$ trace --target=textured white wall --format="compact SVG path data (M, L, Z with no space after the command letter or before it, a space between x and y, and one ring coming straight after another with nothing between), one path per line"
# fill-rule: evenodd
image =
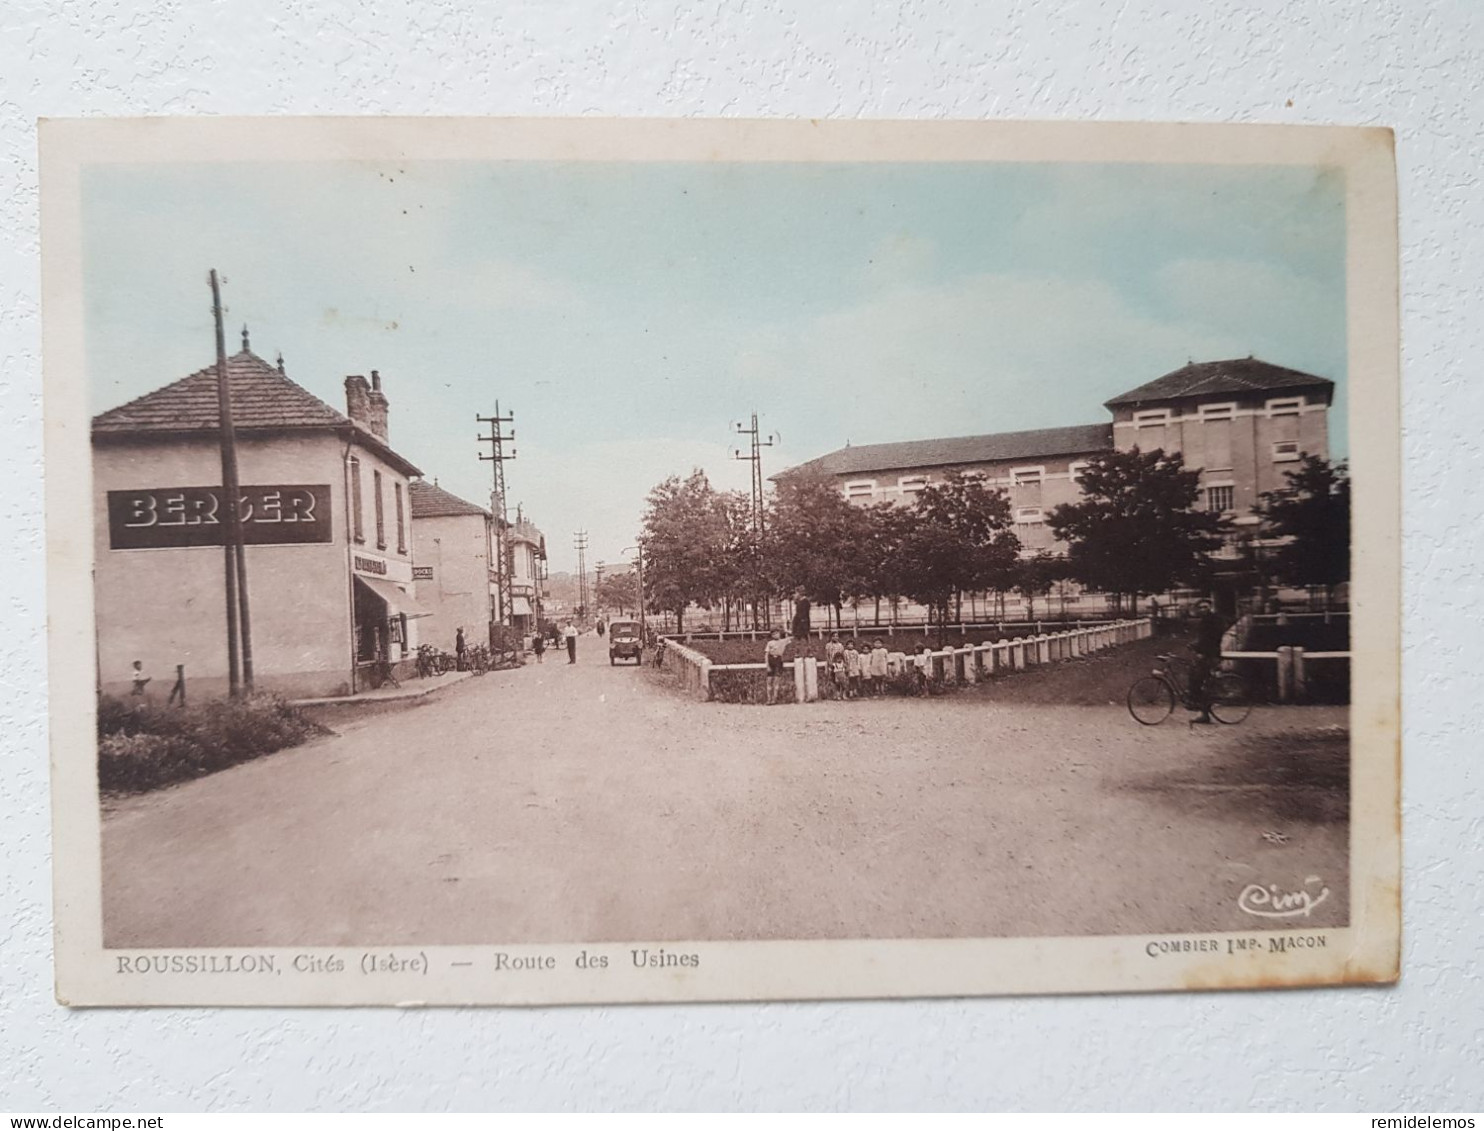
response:
M0 8L0 444L3 528L17 534L4 604L11 632L0 658L0 900L0 1110L837 1107L1449 1109L1484 1103L1480 915L1484 876L1484 794L1477 736L1481 441L1484 384L1471 369L1484 354L1484 218L1478 168L1484 140L1484 12L1474 0L1256 0L1035 0L682 4L315 0L7 0ZM50 978L36 189L34 119L38 116L225 113L510 114L1088 118L1389 124L1397 129L1401 187L1406 411L1406 943L1402 986L1380 990L769 1006L400 1012L64 1011L53 1003Z

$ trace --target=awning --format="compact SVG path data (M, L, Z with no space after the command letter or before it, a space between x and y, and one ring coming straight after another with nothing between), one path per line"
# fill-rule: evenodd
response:
M389 616L404 615L409 619L430 616L434 613L420 604L416 600L402 585L386 580L355 575L354 579L357 585L362 586L387 607Z
M526 597L514 594L511 598L511 615L522 616L528 616L532 615L532 608L529 601Z

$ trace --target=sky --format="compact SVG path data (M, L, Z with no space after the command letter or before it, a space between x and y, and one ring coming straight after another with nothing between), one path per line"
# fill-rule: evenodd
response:
M1105 400L1191 361L1253 356L1337 381L1331 452L1346 454L1345 218L1343 174L1330 168L1064 164L807 164L473 162L321 162L90 165L83 178L86 360L92 411L100 412L213 363L214 345L207 270L223 274L230 351L246 323L254 351L272 362L281 351L288 376L343 412L345 375L379 370L389 399L391 444L449 491L487 505L490 465L480 462L475 415L514 410L517 458L507 466L508 499L545 531L553 571L574 569L573 532L589 531L588 563L622 561L638 535L646 494L663 478L703 468L717 487L747 489L733 426L755 412L777 443L764 451L765 476L846 445L1106 422Z

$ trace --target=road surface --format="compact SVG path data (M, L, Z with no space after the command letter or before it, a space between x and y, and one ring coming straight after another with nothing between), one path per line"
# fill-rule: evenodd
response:
M1246 929L1268 925L1237 909L1238 893L1251 882L1293 888L1316 875L1333 893L1301 926L1334 926L1347 921L1346 819L1328 792L1228 772L1261 737L1344 725L1344 708L1260 709L1240 728L1137 727L1122 708L997 705L993 688L945 698L763 707L696 703L670 690L653 670L609 666L603 640L583 636L576 665L550 650L544 663L472 679L412 705L335 723L338 734L168 790L109 804L102 829L106 946L357 945L1114 934Z

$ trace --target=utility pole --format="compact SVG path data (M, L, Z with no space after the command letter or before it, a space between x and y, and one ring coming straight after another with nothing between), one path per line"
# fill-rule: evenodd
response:
M605 567L605 563L599 562L595 564L595 578L593 594L595 604L603 600L602 589Z
M227 363L219 276L214 268L209 271L209 283L212 294L216 352L216 370L219 416L223 504L226 520L226 538L224 546L224 583L227 620L227 640L230 695L235 699L245 690L250 694L253 689L253 666L250 610L240 508L240 485ZM247 349L247 332L244 326L243 343Z
M588 546L588 531L582 530L574 533L574 546L578 554L578 618L586 616L589 600L586 569L586 550Z
M494 516L494 552L497 586L497 607L495 611L495 623L503 627L507 622L510 577L507 535L508 521L507 517L505 463L517 457L513 446L507 452L504 445L508 442L513 444L515 437L513 426L507 436L503 427L514 422L513 412L502 416L497 400L493 416L476 416L477 422L489 426L490 435L479 435L478 442L491 445L490 454L480 453L480 460L492 463L492 480L491 509Z
M753 412L750 419L750 428L738 423L734 425L737 435L750 437L749 449L746 453L734 448L733 459L751 462L751 526L753 538L753 630L760 628L758 613L762 547L765 531L764 503L761 449L775 444L778 439L777 434L768 434L765 439L759 429L758 414ZM764 627L770 620L769 610L764 609Z

